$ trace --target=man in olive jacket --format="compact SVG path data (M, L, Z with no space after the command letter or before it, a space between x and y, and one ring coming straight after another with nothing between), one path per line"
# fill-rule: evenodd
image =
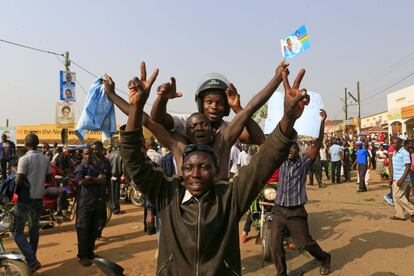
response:
M182 178L166 176L161 169L147 158L143 150L142 127L143 108L155 79L154 75L148 80L141 74L141 79L135 78L129 82L129 91L130 111L126 127L121 130L121 154L127 171L140 190L157 208L161 213L162 226L160 235L157 268L157 275L241 275L241 266L239 240L238 222L274 171L286 158L296 133L292 126L301 115L305 105L310 101L305 89L299 90L299 85L305 70L301 70L296 79L292 89L289 85L286 72L282 73L285 91L284 115L279 124L266 140L258 153L254 155L249 165L241 169L231 182L213 181L219 170L216 155L206 144L188 145L183 152Z

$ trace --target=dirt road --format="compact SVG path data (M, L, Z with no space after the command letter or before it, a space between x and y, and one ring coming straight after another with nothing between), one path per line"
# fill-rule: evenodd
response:
M375 180L370 184L366 193L356 193L357 187L356 183L335 184L319 190L316 186L308 186L308 196L310 200L307 206L311 233L324 249L333 254L332 275L396 275L407 276L414 275L414 224L409 221L392 221L388 218L394 214L394 208L384 203L383 196L389 189L387 184ZM115 261L125 268L125 275L155 275L155 257L157 244L155 236L147 236L143 231L143 209L130 205L122 205L127 213L113 217L103 234L111 239L105 242L97 242L96 254ZM84 268L77 261L76 255L77 251L76 234L73 223L67 223L59 227L41 231L38 257L43 266L36 275L101 275L96 267ZM275 275L275 270L272 264L264 264L261 260L261 247L255 244L253 236L247 243L241 245L243 275ZM297 250L287 252L288 267L292 275L320 275L317 263L306 253ZM7 249L17 248L11 240L5 243ZM254 236L256 232L253 230L250 235ZM374 178L376 173L371 172ZM244 227L242 221L240 228Z

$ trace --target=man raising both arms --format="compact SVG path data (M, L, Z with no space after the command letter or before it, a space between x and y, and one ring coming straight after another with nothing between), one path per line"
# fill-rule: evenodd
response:
M296 135L293 125L303 112L304 107L309 101L306 90L299 90L300 82L304 74L303 69L297 78L293 87L285 90L284 115L280 122L248 165L242 168L232 181L214 181L219 171L216 155L209 146L202 144L193 144L186 146L183 152L183 177L166 177L161 168L148 160L142 150L142 132L143 108L149 94L149 89L138 86L135 90L131 89L129 98L131 105L126 127L121 129L121 154L129 174L143 194L153 202L161 213L162 226L160 236L157 270L157 275L241 275L241 268L238 227L238 222L274 171L286 158ZM287 83L287 74L283 75Z

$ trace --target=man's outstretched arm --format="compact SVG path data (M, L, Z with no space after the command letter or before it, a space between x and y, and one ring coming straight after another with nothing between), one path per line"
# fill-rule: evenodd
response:
M230 141L235 142L238 137L241 142L252 144L262 144L265 138L264 134L259 126L251 117L256 111L268 101L282 81L282 72L284 71L288 72L287 69L288 63L283 62L277 67L275 75L264 88L255 95L249 102L244 109L241 108L240 101L240 97L232 83L226 92L229 104L235 112L236 115L226 129L225 136L226 141Z
M161 168L147 158L143 146L143 135L142 131L143 115L144 106L148 98L151 87L155 80L158 70L156 70L149 80L146 80L145 65L141 67L141 79L135 78L129 82L128 86L130 91L129 98L130 105L127 123L125 128L121 130L121 155L127 171L129 175L142 193L152 202L156 205L158 209L162 209L172 198L174 186L172 178L168 180Z
M239 208L239 216L240 218L249 207L251 203L266 183L277 167L279 167L287 158L291 144L296 136L296 133L293 127L297 119L302 115L305 105L309 103L309 97L305 89L298 89L305 72L303 68L299 73L292 88L287 79L287 72L282 73L285 92L284 107L284 114L281 121L273 132L269 136L261 147L258 153L254 155L252 159L248 165L240 169L238 174L233 178L233 197Z

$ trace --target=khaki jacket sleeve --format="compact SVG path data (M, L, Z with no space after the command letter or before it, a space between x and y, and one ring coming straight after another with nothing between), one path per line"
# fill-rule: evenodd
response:
M239 172L233 179L233 199L236 203L239 212L238 213L240 219L247 210L252 202L257 196L275 170L285 161L289 153L290 146L294 141L284 136L281 131L279 124L273 132L269 135L260 149L252 158L248 165L240 168Z
M121 156L128 174L135 184L141 193L143 193L147 199L157 207L157 210L161 210L167 206L171 201L175 191L181 180L176 176L172 177L167 177L161 168L147 157L143 145L143 140L142 129L140 128L133 131L123 131L124 127L121 127L120 135L121 147Z

